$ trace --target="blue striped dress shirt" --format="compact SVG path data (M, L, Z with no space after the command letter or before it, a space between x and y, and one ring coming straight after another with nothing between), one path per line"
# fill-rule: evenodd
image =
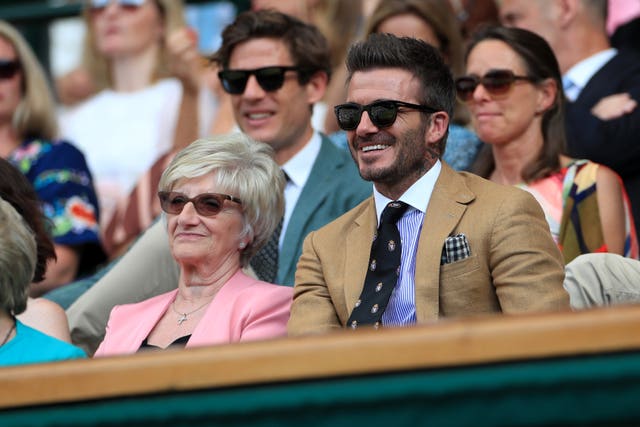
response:
M424 218L435 183L441 171L441 164L438 160L432 168L407 190L399 199L411 206L400 219L397 224L401 239L402 248L401 259L401 268L399 277L386 309L382 316L382 325L387 326L398 326L416 324L415 283L416 258L418 244L422 229ZM379 222L382 211L391 200L380 194L374 187L374 198Z

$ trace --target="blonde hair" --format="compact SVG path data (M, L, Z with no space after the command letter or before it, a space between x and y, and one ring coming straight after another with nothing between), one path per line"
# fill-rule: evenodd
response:
M30 46L19 32L8 22L0 20L0 36L13 46L20 65L20 70L22 77L22 98L12 118L12 126L20 138L39 138L51 140L57 136L58 130L54 99L44 71Z
M98 51L91 23L91 13L90 8L87 4L83 12L83 17L88 30L85 37L82 58L83 66L90 74L95 85L97 91L112 87L113 83L110 73L109 61ZM184 27L186 24L182 0L150 0L157 6L164 24L164 38L173 30ZM154 74L153 79L156 80L170 76L168 53L165 48L165 40L163 39Z
M21 215L14 209L10 203L0 198L0 307L9 314L18 315L26 309L29 285L34 275L37 250L35 238L31 230Z

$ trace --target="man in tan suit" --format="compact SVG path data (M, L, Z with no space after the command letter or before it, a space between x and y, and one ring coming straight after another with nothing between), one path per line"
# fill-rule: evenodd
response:
M455 99L454 84L450 73L433 47L418 40L379 34L353 46L348 55L348 103L334 108L340 127L347 131L350 149L362 177L374 183L374 196L334 221L307 236L297 268L291 317L288 326L291 336L365 324L395 326L426 322L440 318L498 313L516 313L569 309L568 297L562 286L564 274L562 257L551 236L541 208L532 196L519 189L495 184L468 173L457 173L441 160ZM388 303L372 305L371 313L382 311L380 320L367 322L356 320L354 309L368 302L366 279L376 268L373 254L369 259L370 250L383 209L391 201L405 202L409 207L397 222L401 246L401 259ZM383 286L379 283L369 294L376 294ZM396 248L395 241L390 241L389 252Z

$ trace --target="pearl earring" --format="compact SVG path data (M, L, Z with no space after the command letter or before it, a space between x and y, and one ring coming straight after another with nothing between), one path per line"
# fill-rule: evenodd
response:
M240 249L244 249L246 247L246 243L244 242L240 242L239 247Z

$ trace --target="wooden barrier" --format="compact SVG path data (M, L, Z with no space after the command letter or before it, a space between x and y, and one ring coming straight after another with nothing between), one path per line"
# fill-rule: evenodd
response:
M487 397L486 391L474 393L469 384L480 381L495 392L511 390L512 381L522 381L515 389L525 394L522 384L536 383L541 376L546 376L550 389L535 391L541 402L553 403L560 384L582 382L592 398L603 390L617 391L616 413L631 416L640 424L640 408L618 408L626 402L618 393L626 389L624 396L640 404L640 305L567 313L494 317L441 321L432 325L375 331L345 331L329 335L285 339L99 359L74 361L0 369L0 425L7 426L23 423L46 425L45 419L59 423L73 410L95 416L97 407L125 405L136 402L150 411L130 409L132 418L144 424L157 417L157 410L170 419L176 414L166 413L168 399L215 399L237 397L236 405L248 404L242 394L266 393L263 400L282 392L288 396L268 406L267 414L281 413L280 422L295 425L292 410L300 415L306 400L285 409L287 399L299 399L303 389L310 400L332 398L321 391L328 386L336 396L350 387L371 393L370 384L396 384L398 394L416 388L412 395L421 395L421 405L431 406L433 412L443 410L442 399L452 397L442 390L457 384L451 391L454 395L466 395L469 404ZM379 412L378 402L385 396L373 395L353 408L365 405ZM108 425L111 416L115 425L124 420L108 410L101 421ZM224 419L249 422L237 414L225 413ZM204 409L197 405L182 415L187 417ZM334 414L330 410L336 402L326 402L328 406L317 413ZM352 418L350 413L333 419L334 423ZM87 422L67 425L90 425L99 421L91 417ZM442 381L437 391L422 389ZM571 376L572 366L579 372L579 381ZM607 413L594 420L613 421ZM567 416L568 407L553 416ZM529 378L514 379L527 370ZM201 413L209 421L214 414ZM430 401L437 392L437 404ZM482 425L476 416L473 425ZM554 425L541 423L521 425ZM596 368L584 364L595 363Z

